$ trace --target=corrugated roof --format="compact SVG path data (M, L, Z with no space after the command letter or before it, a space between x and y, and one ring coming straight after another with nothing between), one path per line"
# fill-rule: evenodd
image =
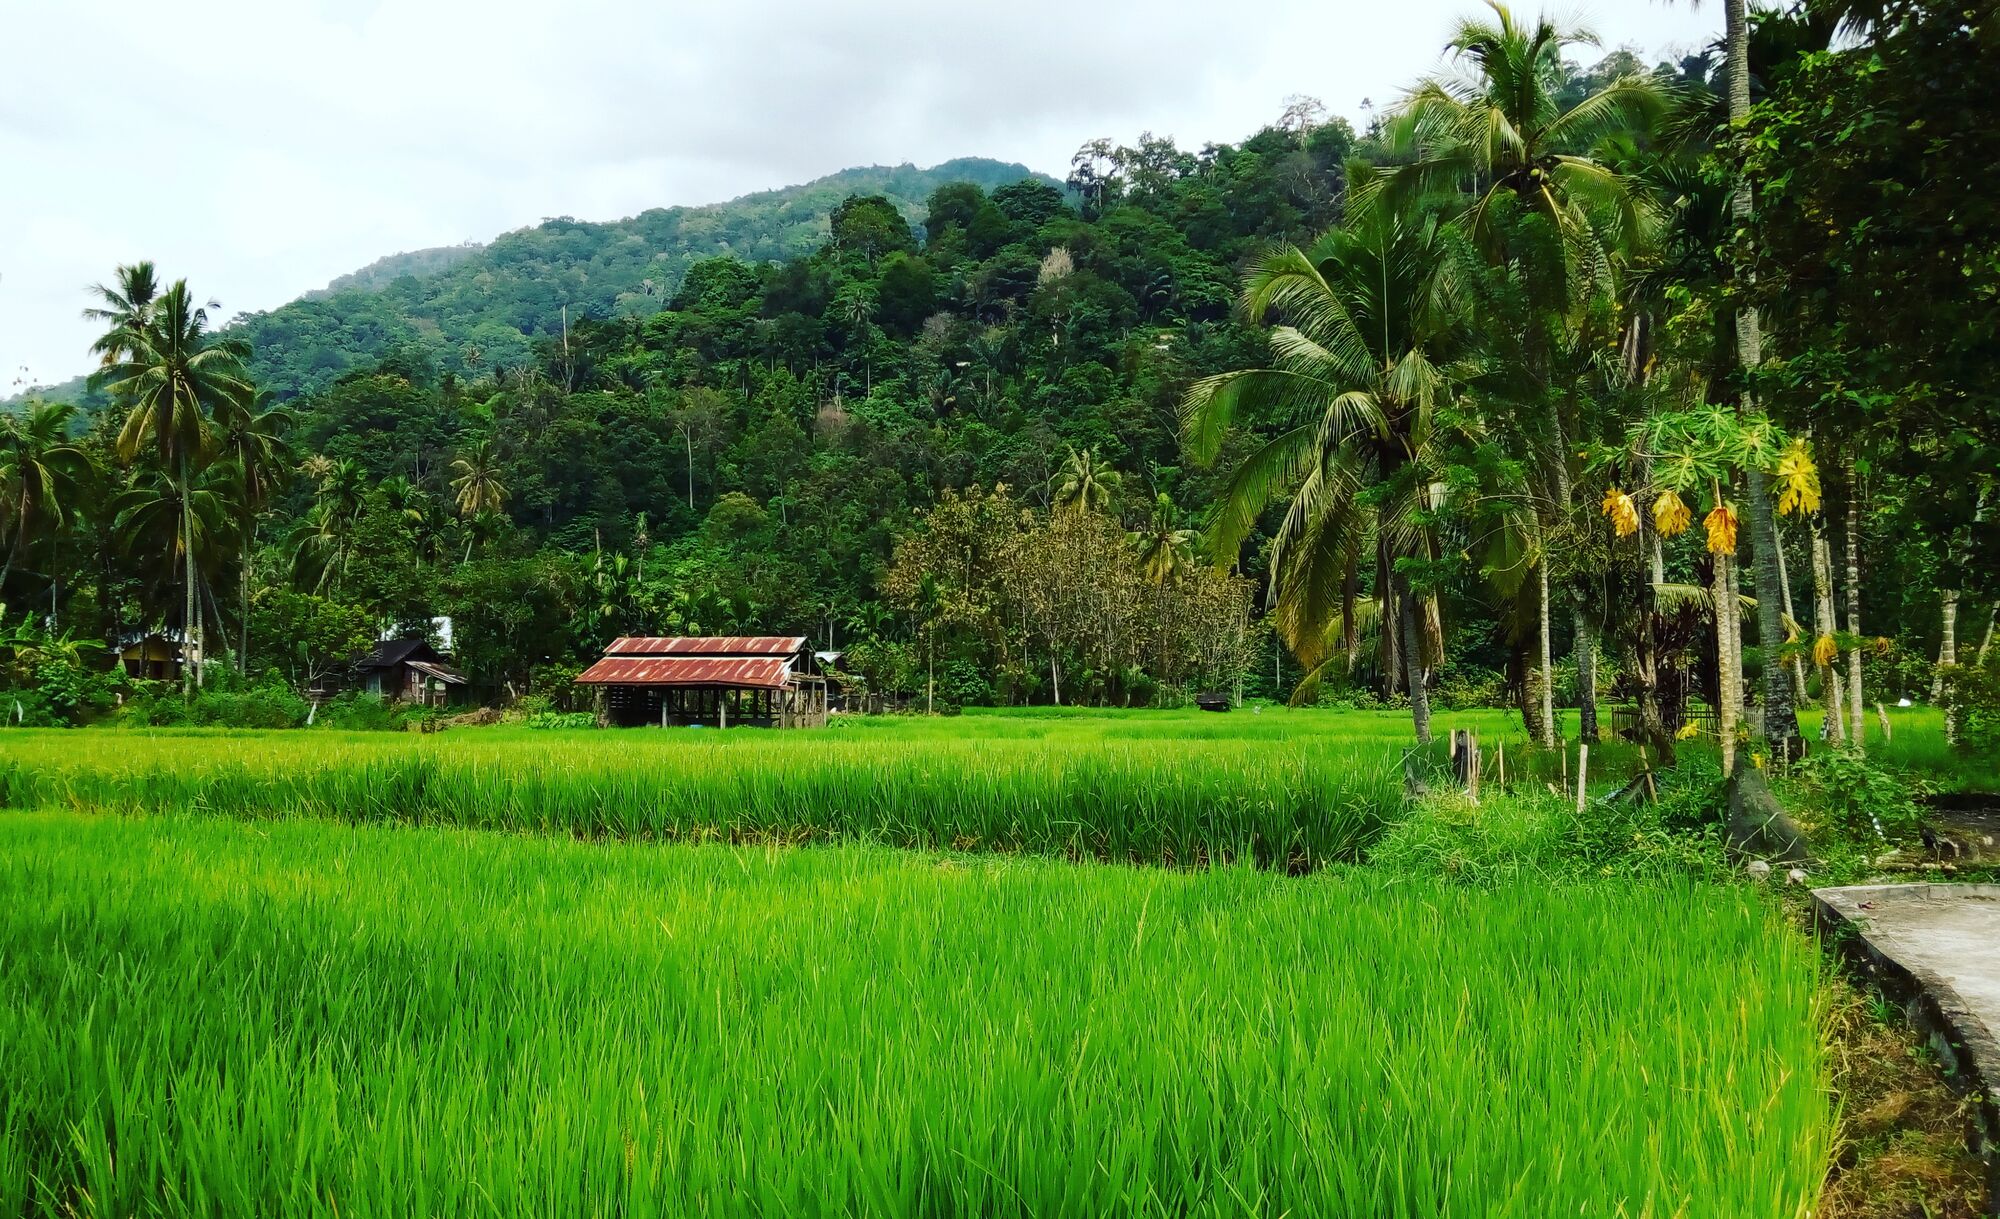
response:
M779 658L632 657L612 655L597 661L575 679L575 684L607 685L742 687L749 688L782 689L790 673L788 662Z
M410 668L439 679L449 684L462 685L468 684L463 676L446 666L418 660L410 660L406 662Z
M740 637L620 637L606 649L606 656L689 655L701 656L790 656L804 650L807 640L803 637L744 636Z

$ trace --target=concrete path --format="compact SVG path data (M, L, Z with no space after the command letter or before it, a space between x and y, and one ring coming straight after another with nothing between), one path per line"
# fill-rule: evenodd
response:
M1829 929L1836 946L1862 965L1888 994L1902 1001L1914 1026L1926 1033L1951 1073L1953 1086L1977 1099L1978 1123L1973 1148L1987 1164L1989 1207L2000 1204L2000 884L1907 884L1817 889L1813 892L1822 924Z

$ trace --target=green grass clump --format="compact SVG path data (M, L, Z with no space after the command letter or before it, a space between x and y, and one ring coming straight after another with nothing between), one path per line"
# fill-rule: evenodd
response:
M1241 867L1195 872L837 848L648 847L402 827L0 813L0 1213L216 1215L933 1215L1804 1216L1816 1202L1832 1128L1819 1032L1817 951L1755 894L1711 886L1633 884L1464 888L1333 869L1299 881Z

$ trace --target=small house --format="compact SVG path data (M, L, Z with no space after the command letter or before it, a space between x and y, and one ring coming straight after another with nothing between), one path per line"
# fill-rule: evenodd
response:
M440 706L462 699L467 687L466 679L450 665L449 660L422 638L404 638L384 641L353 665L357 682L362 691L388 701Z
M805 637L623 637L610 644L603 657L577 677L574 683L601 689L604 720L612 725L810 727L827 723L827 683Z
M176 637L162 632L151 632L127 637L122 642L117 654L118 663L127 676L144 680L179 681L187 661L198 654Z

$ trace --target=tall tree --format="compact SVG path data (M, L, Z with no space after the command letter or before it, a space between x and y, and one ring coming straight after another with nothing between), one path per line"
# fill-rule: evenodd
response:
M508 497L508 491L501 480L498 455L491 439L481 439L451 464L456 474L450 484L455 494L458 511L462 517L473 518L485 513L497 513L503 508Z
M4 565L0 567L0 590L4 587L31 538L44 526L59 527L91 470L88 455L71 439L70 430L77 413L73 405L35 402L19 415L7 415L0 422L0 488L4 488L4 509L11 518L13 536Z
M1525 285L1542 284L1534 320L1510 347L1521 366L1515 393L1540 400L1523 421L1544 504L1536 516L1539 682L1538 735L1547 747L1555 744L1550 626L1550 560L1572 514L1579 396L1555 385L1559 351L1573 336L1575 306L1606 293L1619 256L1636 248L1652 228L1652 209L1640 183L1597 158L1607 142L1650 134L1666 111L1670 99L1657 80L1623 75L1566 107L1563 95L1572 73L1563 56L1568 47L1597 45L1594 33L1541 18L1531 25L1518 20L1506 4L1487 0L1493 16L1464 20L1446 49L1467 66L1459 76L1426 80L1409 95L1385 132L1390 149L1408 159L1355 190L1364 201L1379 193L1386 205L1408 207L1436 198L1456 201L1458 222L1492 266L1517 268ZM1540 220L1558 236L1552 266L1534 267L1542 253L1519 239L1524 227L1509 220L1521 215ZM1581 673L1594 673L1595 629L1576 594L1572 595ZM1586 719L1594 719L1594 682L1585 699Z
M191 491L198 468L210 457L211 422L219 415L248 410L255 394L247 371L248 349L240 340L210 333L207 307L196 305L184 280L177 281L142 313L129 311L140 280L136 267L129 278L121 268L121 290L98 289L106 305L90 315L113 324L98 344L106 363L92 379L128 408L117 443L120 456L129 462L150 449L177 484L183 519L180 547L184 563L184 639L194 655L182 671L185 692L204 681L204 659Z
M252 571L257 524L290 471L291 454L283 435L293 419L287 409L260 403L252 407L234 403L217 419L217 447L234 483L238 541L240 546L239 590L240 598L239 642L236 659L238 673L247 673L250 642Z
M1284 320L1271 329L1272 366L1205 377L1190 388L1181 407L1185 443L1197 462L1214 461L1233 422L1246 411L1277 418L1290 426L1242 462L1221 495L1207 530L1217 560L1232 563L1266 507L1290 500L1272 547L1270 589L1278 632L1302 663L1314 668L1333 623L1357 621L1357 566L1372 545L1378 600L1397 609L1382 618L1399 645L1417 739L1430 741L1428 679L1442 652L1434 598L1414 586L1410 575L1439 557L1431 519L1439 470L1437 413L1450 385L1441 364L1454 322L1449 258L1437 222L1370 205L1305 251L1286 246L1256 262L1246 278L1241 304L1253 324ZM1368 167L1354 166L1349 174L1366 179Z
M1053 498L1053 505L1059 509L1079 511L1103 511L1109 508L1122 484L1122 477L1108 462L1100 460L1090 447L1079 450L1071 449L1056 477Z

